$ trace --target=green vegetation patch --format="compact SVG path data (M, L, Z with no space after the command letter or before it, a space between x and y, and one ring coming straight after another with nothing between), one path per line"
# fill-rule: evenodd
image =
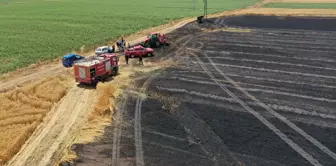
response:
M193 7L193 0L2 0L0 4L0 74L8 72L38 62L36 61L53 59L64 55L83 46L89 48L97 44L105 44L107 41L115 39L123 35L128 35L147 28L167 23L172 20L190 16L198 16L203 14L203 0L196 0L195 9ZM212 0L208 2L208 13L213 13L245 7L254 4L260 0Z
M283 8L300 9L336 9L336 3L269 3L264 6L264 7L269 8Z

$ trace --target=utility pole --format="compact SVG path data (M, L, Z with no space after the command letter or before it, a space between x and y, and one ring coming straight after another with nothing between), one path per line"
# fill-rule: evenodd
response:
M195 12L195 6L196 0L193 0L193 9Z
M208 3L207 5L207 0L203 0L204 4L204 17L207 18L207 7Z

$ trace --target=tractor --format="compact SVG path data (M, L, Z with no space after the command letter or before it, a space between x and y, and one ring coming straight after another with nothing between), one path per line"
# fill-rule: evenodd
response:
M155 48L159 47L163 45L168 45L168 38L165 34L159 33L152 33L148 35L146 40L140 44L142 45L140 46L146 47Z

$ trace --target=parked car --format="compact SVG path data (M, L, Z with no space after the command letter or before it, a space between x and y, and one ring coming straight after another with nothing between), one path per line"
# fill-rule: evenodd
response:
M135 58L141 56L146 56L150 57L154 56L154 50L151 48L146 48L142 46L138 45L139 46L135 46L128 49L124 50L125 55L129 56L131 58Z
M95 53L97 56L101 54L108 53L109 51L109 47L107 46L101 46L103 47L98 47L95 51Z
M64 67L72 67L73 63L78 60L84 59L84 57L77 54L67 54L69 55L65 55L62 59L62 63Z

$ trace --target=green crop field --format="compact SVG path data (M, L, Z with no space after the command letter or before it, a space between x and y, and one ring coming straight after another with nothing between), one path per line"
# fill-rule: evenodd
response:
M284 8L301 9L336 9L336 3L269 3L264 6L264 7L271 8Z
M196 10L193 9L193 0L89 0L0 0L0 74L8 72L38 62L36 61L52 59L59 57L74 50L78 50L81 46L90 47L99 44L103 44L110 40L116 39L122 35L132 34L137 31L162 24L167 23L171 20L178 19L188 16L197 16L203 14L203 4L202 0L196 0ZM212 13L246 7L253 4L260 0L209 0L208 7L208 13Z

